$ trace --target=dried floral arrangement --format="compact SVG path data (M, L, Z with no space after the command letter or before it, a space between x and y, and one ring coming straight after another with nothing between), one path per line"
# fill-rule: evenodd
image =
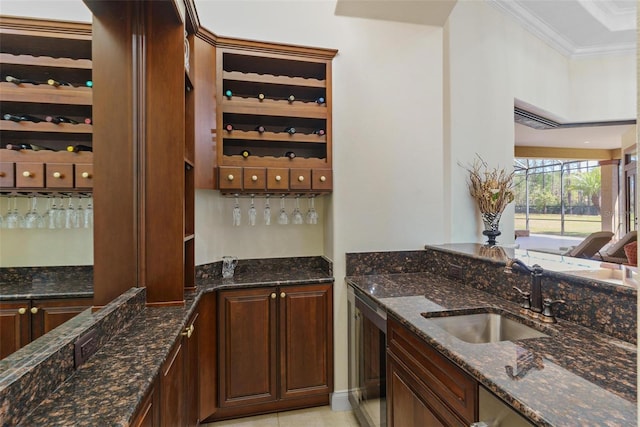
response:
M468 185L471 196L476 200L481 213L502 213L508 204L514 200L513 183L514 172L496 168L489 168L486 162L478 155L471 166L463 166L469 173Z

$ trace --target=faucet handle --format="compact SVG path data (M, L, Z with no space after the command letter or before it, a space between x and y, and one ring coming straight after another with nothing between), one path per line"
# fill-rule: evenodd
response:
M531 307L531 293L529 292L522 291L522 290L515 286L513 286L513 289L517 291L520 295L521 299L522 299L521 306L524 309L530 309Z
M553 310L553 304L566 304L565 300L552 300L546 297L543 301L543 305L542 320L549 323L556 323L556 319Z

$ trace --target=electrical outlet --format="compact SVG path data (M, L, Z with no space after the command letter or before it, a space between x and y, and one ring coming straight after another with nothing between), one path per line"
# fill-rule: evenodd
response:
M453 264L449 264L448 272L448 276L453 279L463 280L463 269L461 266Z
M74 346L74 364L76 369L88 360L90 356L96 352L98 348L97 329L92 329L84 335L80 337L75 341Z

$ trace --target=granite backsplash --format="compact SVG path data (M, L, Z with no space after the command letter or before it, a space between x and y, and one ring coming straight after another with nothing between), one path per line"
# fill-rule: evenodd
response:
M346 255L346 276L427 272L436 274L517 303L519 298L512 286L528 291L530 284L530 275L517 272L513 274L504 274L504 261L497 261L427 246L426 250L384 252L350 253ZM591 329L634 344L637 344L637 289L568 275L545 271L542 282L543 296L546 298L566 300L566 304L556 306L555 311L557 317L576 323Z

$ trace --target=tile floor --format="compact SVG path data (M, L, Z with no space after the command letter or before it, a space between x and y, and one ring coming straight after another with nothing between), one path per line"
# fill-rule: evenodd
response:
M323 407L311 408L249 417L203 424L200 426L207 427L359 427L357 420L351 411L332 411L328 405Z

